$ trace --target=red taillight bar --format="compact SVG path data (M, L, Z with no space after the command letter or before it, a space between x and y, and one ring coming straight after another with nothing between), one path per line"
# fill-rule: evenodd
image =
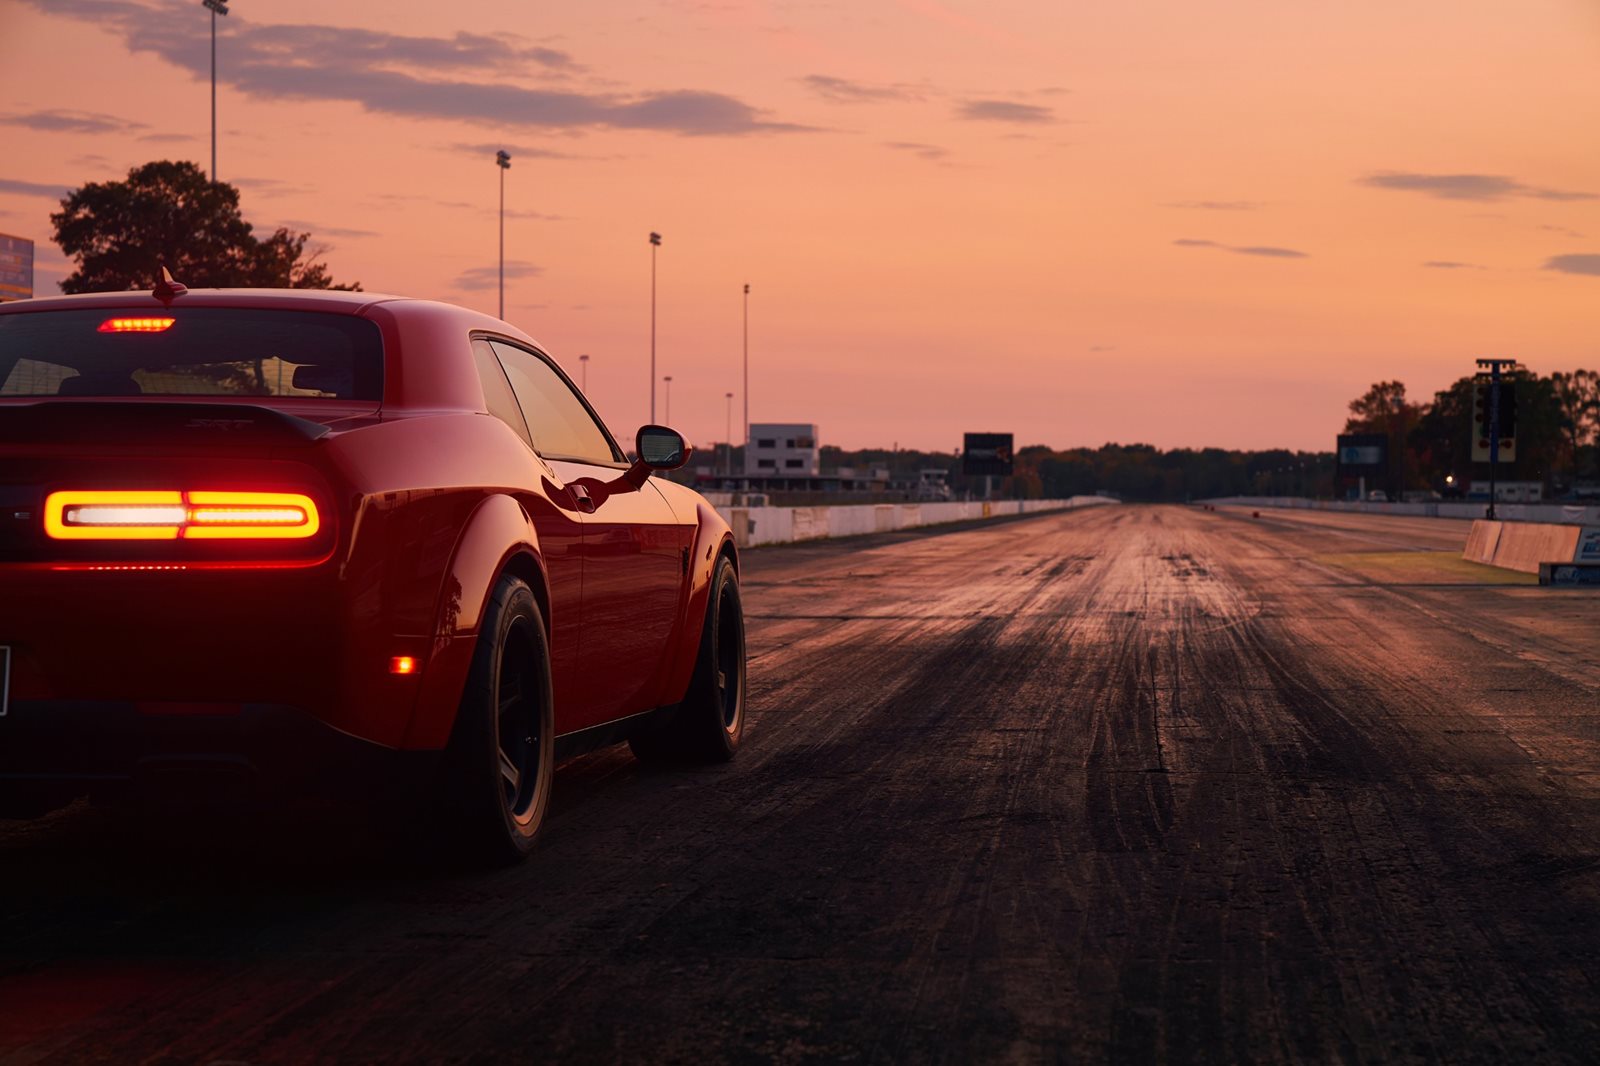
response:
M69 490L49 493L44 505L44 525L48 537L61 540L287 539L307 539L320 530L320 517L315 504L308 496L293 493L206 491L131 491Z

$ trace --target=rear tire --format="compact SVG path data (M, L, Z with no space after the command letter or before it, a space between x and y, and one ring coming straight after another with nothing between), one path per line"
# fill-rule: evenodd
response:
M550 658L543 618L529 586L518 577L503 575L489 597L445 762L440 798L449 845L470 862L503 866L520 860L532 850L548 809L554 765L554 729Z
M737 575L731 561L725 556L718 559L709 588L707 612L693 678L683 701L630 738L630 746L638 759L648 763L688 762L711 763L731 761L741 743L745 720L746 684L746 657L744 619Z

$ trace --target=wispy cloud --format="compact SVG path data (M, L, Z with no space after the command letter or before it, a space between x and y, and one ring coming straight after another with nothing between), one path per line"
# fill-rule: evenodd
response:
M509 36L459 33L449 37L419 37L358 28L311 25L262 25L235 14L226 21L228 58L218 76L236 90L259 100L310 100L354 103L369 112L421 119L453 120L501 128L624 129L654 130L685 135L736 135L798 131L809 127L774 120L748 103L721 93L688 88L628 94L525 87L513 79L582 70L568 54ZM173 22L153 0L25 0L46 13L81 19L120 33L131 52L153 54L199 78L209 75L209 36L202 19Z
M142 142L171 144L191 142L197 139L194 135L176 133L156 133L139 136L138 140Z
M455 281L455 286L461 290L480 291L494 288L498 285L500 276L498 266L470 268L459 275ZM509 279L537 277L543 273L542 268L529 262L520 260L509 260L504 264L505 276Z
M898 84L875 84L813 73L798 80L816 94L829 102L841 104L862 104L888 101L921 99L921 94L909 86Z
M948 158L950 154L948 150L938 146L919 142L884 142L885 146L898 151L910 153L930 161L939 162Z
M0 124L15 126L46 132L99 133L126 132L148 128L147 124L96 112L61 109L49 109L20 114L11 114L0 116Z
M228 179L228 183L259 196L271 197L309 192L308 187L279 179L246 177Z
M30 182L11 179L0 178L0 192L24 195L57 198L65 197L69 190L67 185L63 185Z
M1181 238L1171 242L1177 246L1186 247L1209 248L1236 254L1270 258L1291 259L1309 258L1309 253L1293 249L1274 246L1233 246L1206 239Z
M481 155L488 159L492 159L498 151L504 150L510 154L514 165L520 159L572 159L580 157L546 148L502 142L455 142L449 146L452 150L464 153Z
M1552 257L1545 262L1544 269L1563 273L1593 276L1600 276L1600 254L1568 254Z
M1170 208L1213 211L1245 211L1258 210L1264 205L1259 202L1249 201L1234 201L1201 200L1197 201L1185 201L1168 203L1163 205Z
M1600 198L1596 193L1559 190L1530 185L1504 175L1480 174L1431 174L1400 172L1380 172L1358 179L1359 183L1375 188L1415 192L1441 199L1485 202L1516 198L1528 198L1552 201L1580 201Z
M285 227L298 232L309 232L314 239L326 237L345 239L359 239L379 236L379 232L362 229L320 225L316 223L297 219L285 219L281 224Z
M1238 254L1276 258L1308 258L1308 254L1298 250L1273 246L1231 246L1226 249Z
M1482 266L1465 262L1433 260L1421 264L1424 268L1449 270L1483 270Z
M1042 106L996 99L965 100L957 107L957 117L968 120L1031 124L1049 123L1056 120L1053 110Z

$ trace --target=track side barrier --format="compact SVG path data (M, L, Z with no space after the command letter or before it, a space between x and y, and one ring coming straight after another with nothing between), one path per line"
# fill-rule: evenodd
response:
M1063 500L1018 500L799 507L717 507L732 528L737 546L746 547L885 532L977 519L1047 512L1113 503L1117 501L1095 496L1079 496Z
M1463 556L1466 560L1527 573L1538 574L1542 564L1568 564L1582 561L1583 547L1595 539L1595 532L1576 525L1523 522L1505 522L1481 519L1474 521Z

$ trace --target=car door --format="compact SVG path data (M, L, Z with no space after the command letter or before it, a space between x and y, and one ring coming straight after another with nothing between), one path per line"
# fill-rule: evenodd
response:
M564 375L544 355L499 339L493 342L523 412L535 446L565 484L579 494L579 506L585 510L582 549L583 632L578 647L577 703L563 719L583 729L652 708L662 700L663 660L679 615L690 532L677 518L661 493L648 481L637 491L617 485L628 464L611 436Z
M474 356L489 413L504 422L529 445L527 482L514 490L533 521L545 567L551 602L550 635L552 684L556 706L558 731L567 730L566 709L582 706L579 655L582 626L582 532L584 517L576 500L553 467L532 449L532 439L517 399L489 340L473 339ZM543 493L530 491L542 483Z

